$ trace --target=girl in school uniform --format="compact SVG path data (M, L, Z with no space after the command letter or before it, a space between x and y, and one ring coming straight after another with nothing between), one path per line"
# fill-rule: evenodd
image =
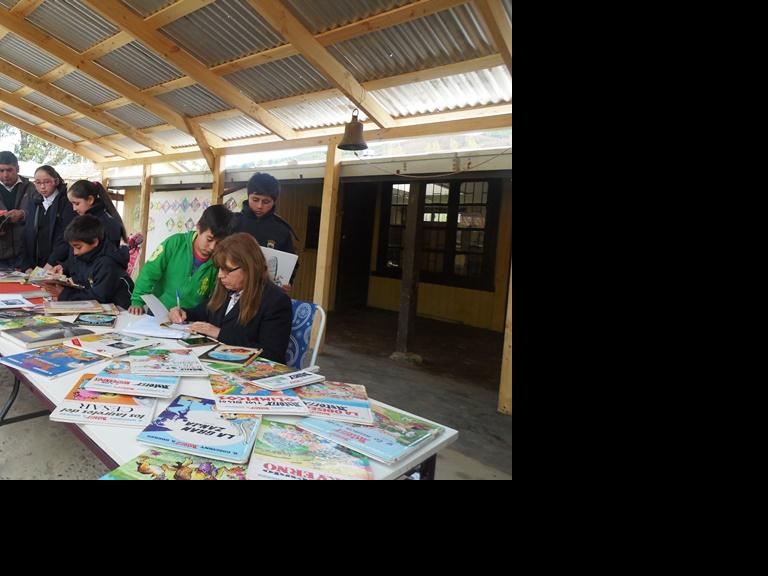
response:
M94 216L100 220L105 230L105 240L114 244L119 247L122 241L127 243L128 237L121 217L103 186L99 183L86 180L78 180L69 189L67 195L75 212L80 216L88 214Z

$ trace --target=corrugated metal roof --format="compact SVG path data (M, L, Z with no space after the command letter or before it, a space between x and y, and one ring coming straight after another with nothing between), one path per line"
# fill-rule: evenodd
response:
M5 75L0 73L0 88L1 88L10 92L14 92L24 85L20 83Z
M196 141L193 137L174 128L168 130L152 133L152 138L160 142L176 148L191 146L196 146Z
M37 76L41 76L58 67L62 62L30 44L14 34L10 33L0 39L0 57L30 73Z
M24 100L31 102L56 114L61 115L65 115L73 112L72 109L38 92L34 92L24 97Z
M100 136L104 136L109 135L117 133L110 128L96 121L86 117L74 120L75 123L80 125L92 131Z
M116 155L112 152L94 144L84 142L80 144L80 145L89 150L106 158L115 157Z
M48 0L42 4L33 12L27 18L31 23L80 52L84 51L117 33L119 29L98 14L91 10L80 2L71 0Z
M72 142L79 142L85 140L79 136L61 128L53 126L48 126L50 127L45 128L46 131L52 133L68 140Z
M52 83L55 86L79 98L92 105L99 105L109 101L117 99L120 95L103 86L85 74L75 71Z
M356 106L343 96L320 100L312 100L288 106L272 108L269 111L295 129L306 129L342 125L349 121L353 110ZM359 111L359 120L363 122L367 119L364 112Z
M256 122L245 116L237 116L237 117L201 122L202 126L224 140L228 141L269 134L271 132Z
M221 111L231 109L231 105L225 102L200 85L195 85L158 95L157 98L170 106L174 111L191 116L197 116Z
M17 117L31 124L35 125L39 124L43 122L43 120L31 114L26 113L26 112L15 107L10 105L5 105L3 109L7 113Z
M438 112L468 107L511 102L512 96L512 79L505 65L493 68L374 91L370 92L388 111L394 117L399 117Z
M278 34L253 10L245 0L218 0L218 1L192 13L162 28L162 31L193 55L210 67L255 52L261 51L284 43L283 38Z
M502 3L507 14L510 19L511 22L512 18L512 0L502 0Z
M123 4L128 6L143 16L146 17L166 6L172 4L174 0L123 0Z
M477 15L468 4L457 7L359 37L329 47L329 51L361 82L405 73L480 57L495 53L495 49L479 24Z
M19 1L17 0L0 0L0 4L1 4L9 9L13 7Z
M327 89L331 87L330 83L302 56L293 56L234 73L224 77L256 102L266 101Z
M307 0L285 0L299 20L314 34L318 34L327 30L331 29L384 12L409 3L409 0L337 0L329 1Z
M149 149L131 139L126 137L116 138L110 140L116 146L122 149L132 153L136 153L145 152L149 151Z
M183 73L165 59L138 42L134 41L98 59L97 63L115 74L141 89L147 88L182 77Z
M121 107L108 110L105 112L119 119L136 128L144 128L166 123L165 121L139 106L133 103Z

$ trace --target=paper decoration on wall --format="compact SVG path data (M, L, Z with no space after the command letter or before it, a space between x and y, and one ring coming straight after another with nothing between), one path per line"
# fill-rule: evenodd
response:
M156 192L151 195L147 247L147 254L152 254L158 245L171 235L194 230L197 223L205 209L211 205L211 190L191 190L190 191Z
M230 211L235 212L241 212L243 202L247 199L247 188L243 188L225 196L223 203Z

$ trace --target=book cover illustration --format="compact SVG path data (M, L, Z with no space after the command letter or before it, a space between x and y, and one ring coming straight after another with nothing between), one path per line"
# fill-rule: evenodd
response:
M180 378L175 376L154 376L131 374L131 364L126 361L112 362L101 372L95 375L86 386L90 390L156 398L169 398L174 395L179 384Z
M277 391L266 390L255 385L248 383L220 374L212 374L210 378L212 390L214 394L217 409L222 412L253 414L307 415L311 413L293 390Z
M138 435L137 440L143 443L182 452L206 456L230 462L243 463L247 462L262 417L254 415L238 415L221 413L217 411L213 400L180 395L148 426Z
M81 289L84 287L78 284L77 284L70 278L62 274L54 274L40 267L35 267L29 274L27 281L31 284L53 284L68 287Z
M1 333L3 337L10 340L17 345L28 348L34 348L53 345L77 337L88 335L92 335L94 332L86 328L78 327L71 323L67 322L60 322L56 324L47 324L31 325L19 328L7 330Z
M153 399L94 391L86 388L89 382L95 375L91 374L83 375L51 414L49 419L56 421L83 424L111 425L133 427L144 427L152 420L157 401Z
M92 353L63 346L51 346L19 354L0 358L0 363L15 368L43 376L56 377L91 366L96 363L104 361L103 357Z
M104 314L97 314L83 313L78 315L74 322L76 325L96 327L112 328L116 325L117 318L116 316Z
M242 367L219 363L207 363L208 368L213 371L230 376L248 383L253 383L260 387L272 390L284 390L323 381L324 377L318 374L304 370L297 370L288 366L262 358L258 358L249 365Z
M247 366L255 360L263 350L222 344L198 357L201 361L219 363L230 364L238 366Z
M208 372L191 349L186 348L182 349L145 349L128 352L128 359L131 364L131 370L132 374L155 375L173 375L189 377L203 377L208 376Z
M21 308L32 307L35 305L19 294L0 294L0 309L6 309Z
M374 422L373 426L366 426L320 419L314 417L304 418L296 422L297 426L373 458L386 464L390 464L399 460L444 431L442 427L388 408L373 404Z
M131 351L148 347L157 344L156 340L148 338L136 336L132 336L114 332L103 334L95 334L79 337L65 342L65 345L95 353L107 357L112 358L124 355Z
M103 476L99 480L246 480L246 468L240 464L234 464L212 459L165 450L151 449Z
M309 410L310 415L320 418L342 421L366 425L371 425L374 420L365 386L338 382L325 381L325 382L301 387L296 389L296 393L302 400Z
M12 317L5 319L0 319L0 331L10 330L32 326L49 326L61 324L59 320L55 318L34 315L30 312L22 311L25 315L16 317ZM0 318L4 318L3 314Z
M304 480L372 480L373 476L367 457L293 425L264 419L258 432L247 472L247 479Z
M46 314L74 315L81 313L103 313L103 307L98 301L94 300L87 301L46 301L43 305Z
M260 246L264 255L270 277L273 282L279 286L283 286L289 284L298 259L298 255L269 248L264 246Z

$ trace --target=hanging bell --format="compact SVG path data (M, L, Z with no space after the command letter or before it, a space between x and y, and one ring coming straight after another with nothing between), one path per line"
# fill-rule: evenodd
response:
M352 115L352 120L345 125L345 131L343 139L337 146L339 149L352 151L363 150L367 149L368 147L363 137L363 123L358 120L358 109L354 108Z

